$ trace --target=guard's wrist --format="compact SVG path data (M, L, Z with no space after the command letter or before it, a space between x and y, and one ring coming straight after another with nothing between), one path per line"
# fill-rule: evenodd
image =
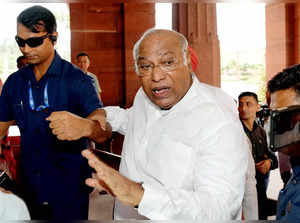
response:
M96 124L97 126L97 122L93 120L87 119L85 120L86 124L86 125L84 133L84 137L90 138L92 136L93 132L93 129L94 131Z

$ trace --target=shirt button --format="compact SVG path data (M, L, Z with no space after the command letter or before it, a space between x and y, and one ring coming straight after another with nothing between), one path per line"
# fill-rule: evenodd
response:
M294 185L297 183L296 179L295 179L292 181Z

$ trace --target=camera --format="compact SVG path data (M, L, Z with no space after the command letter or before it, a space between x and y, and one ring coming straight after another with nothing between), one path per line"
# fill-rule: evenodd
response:
M285 107L271 110L270 117L270 133L269 131L270 139L270 149L275 152L279 150L284 147L294 144L300 143L300 105L295 105L293 106Z
M264 104L262 105L260 105L260 109L256 114L257 120L259 125L263 127L265 122L268 118L270 116L271 110L268 106L269 105Z

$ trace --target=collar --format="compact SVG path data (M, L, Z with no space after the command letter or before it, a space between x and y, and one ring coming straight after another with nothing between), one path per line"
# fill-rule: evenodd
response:
M258 126L259 125L255 122L257 121L254 121L253 128L253 130L251 131L249 130L242 120L241 121L241 122L246 133L250 134L254 132L255 132L255 131Z
M298 166L295 166L291 169L293 169L293 176L296 177L300 176L300 165L296 165Z
M54 76L58 76L62 74L61 69L62 60L58 53L57 53L55 49L55 55L53 60L51 64L46 73L47 75Z
M62 64L62 60L58 53L55 50L55 54L53 59L47 71L44 76L58 76L62 74L61 69ZM29 65L24 68L22 74L26 79L31 80L37 80L33 77L35 77L33 70L33 65Z

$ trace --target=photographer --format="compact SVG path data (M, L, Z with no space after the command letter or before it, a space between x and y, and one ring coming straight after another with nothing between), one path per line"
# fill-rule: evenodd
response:
M293 170L293 174L291 178L285 188L280 192L278 200L277 216L277 220L291 221L295 222L299 222L300 218L300 154L299 143L283 147L279 151L291 156L290 157L290 162ZM300 65L296 65L283 70L273 77L268 83L268 90L271 96L271 102L270 106L272 109L285 107L295 105L300 105Z
M256 123L256 113L261 109L258 103L258 99L256 94L252 92L243 92L238 96L239 103L238 107L240 118L244 128L245 132L249 138L252 144L252 153L255 163L256 173L258 201L259 217L260 220L266 220L268 215L272 215L272 211L275 212L276 208L274 203L267 199L265 178L268 178L270 170L277 168L278 164L276 156L268 150L267 139L266 134L263 128Z

